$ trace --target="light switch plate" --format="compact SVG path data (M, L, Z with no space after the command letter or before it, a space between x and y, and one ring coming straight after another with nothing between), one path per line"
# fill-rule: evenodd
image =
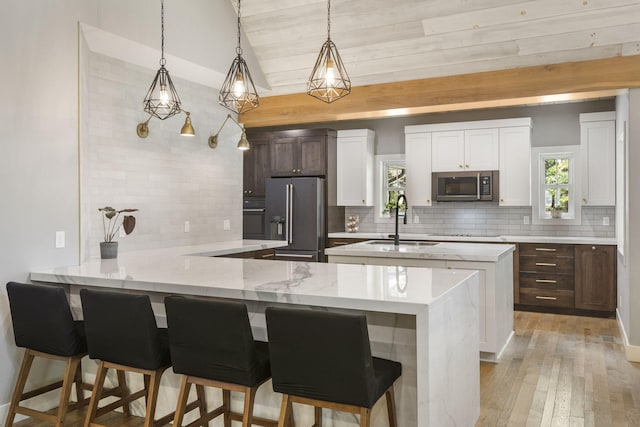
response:
M190 231L190 221L184 221L184 231L185 233L189 233Z
M229 221L228 219L223 221L223 229L225 230L229 230L231 229L230 224L230 219Z
M603 217L602 220L602 225L604 226L608 226L610 225L609 218L610 217Z
M65 232L63 231L56 231L55 238L56 238L55 243L55 248L64 248L65 246Z

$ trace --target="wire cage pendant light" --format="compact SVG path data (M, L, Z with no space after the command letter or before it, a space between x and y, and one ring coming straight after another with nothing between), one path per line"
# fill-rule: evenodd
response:
M168 71L165 67L166 61L164 55L164 0L161 0L161 52L160 67L144 99L144 111L161 120L164 120L181 112L181 102Z
M233 62L221 88L219 95L219 103L230 110L239 114L253 109L259 107L259 98L248 67L242 55L241 40L241 0L238 0L237 39L236 57Z
M330 38L330 0L328 0L328 5L327 10L328 20L327 29L328 37L326 41L322 46L307 85L307 94L326 102L331 103L350 94L351 90L351 83L336 46Z

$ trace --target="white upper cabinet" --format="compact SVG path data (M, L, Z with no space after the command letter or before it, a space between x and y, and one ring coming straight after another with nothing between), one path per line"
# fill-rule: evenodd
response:
M432 172L498 170L498 128L479 128L477 129L469 129L434 131L432 135ZM453 123L448 125L457 127L479 122L468 122L466 123Z
M477 171L492 170L498 170L498 159L499 143L498 138L499 132L497 128L465 130L465 161L464 166L465 170Z
M432 206L431 196L432 186L431 182L432 146L432 134L423 132L419 133L409 133L412 127L408 125L405 129L405 154L406 176L407 183L405 192L410 206Z
M500 128L499 133L499 206L531 206L531 127L530 126L521 126Z
M374 143L375 135L374 131L367 129L356 129L352 130L341 130L337 132L337 206L373 206L374 202Z
M444 131L432 133L432 168L433 172L450 171L463 171L465 159L465 144L464 131L461 130L457 131Z
M601 113L590 113L580 114L582 174L582 205L599 206L615 206L615 112L603 112Z

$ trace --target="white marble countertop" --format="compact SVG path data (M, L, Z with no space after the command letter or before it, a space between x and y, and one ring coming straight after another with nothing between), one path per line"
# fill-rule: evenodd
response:
M533 236L527 235L523 236L513 235L487 236L449 235L424 234L414 233L400 233L401 240L445 241L512 243L546 243L569 244L617 245L617 241L615 238L597 237L570 237L548 236ZM353 233L345 232L328 233L329 238L377 239L388 239L389 233L375 233L357 232Z
M489 262L496 262L514 251L516 247L512 244L476 243L441 242L434 245L424 246L410 243L394 246L393 241L384 244L378 243L373 244L369 242L381 242L374 240L329 248L325 250L325 255L336 256L380 257L440 260L474 261Z
M211 257L236 249L251 250L266 248L273 243L258 241L235 241L193 246L121 253L116 260L93 259L78 265L31 271L31 280L37 281L153 292L208 296L248 300L286 303L396 313L417 314L427 306L437 302L438 298L475 275L475 271L381 266L346 265ZM279 246L283 242L273 242Z

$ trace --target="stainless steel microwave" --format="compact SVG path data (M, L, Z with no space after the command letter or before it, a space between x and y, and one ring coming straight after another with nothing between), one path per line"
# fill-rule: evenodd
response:
M498 171L467 171L465 172L434 172L432 175L432 200L444 202L445 201L498 201Z

